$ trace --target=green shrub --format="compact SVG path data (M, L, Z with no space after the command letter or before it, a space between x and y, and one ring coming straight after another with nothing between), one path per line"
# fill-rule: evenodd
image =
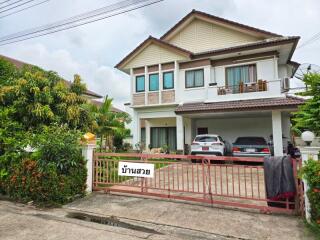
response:
M33 201L37 204L49 206L53 206L66 203L72 200L77 194L82 195L84 194L85 186L86 172L82 168L76 169L72 169L68 175L59 174L56 166L51 163L44 168L40 167L36 160L29 159L25 159L15 164L13 164L9 170L10 177L6 182L6 191L9 196L15 200L24 202Z
M64 174L68 174L70 170L78 165L78 162L82 160L81 149L79 141L81 135L79 131L74 130L70 130L65 126L52 126L46 127L38 134L33 138L33 145L38 151L32 155L39 161L40 165L45 166L50 163L54 163L58 169L60 173Z
M301 177L306 180L309 187L307 194L308 197L310 202L310 211L312 224L314 224L319 230L320 228L320 161L312 160L308 160L304 165L300 173Z
M70 201L79 195L85 195L87 170L86 169L86 163L82 156L79 141L80 132L74 130L70 130L64 126L54 126L46 127L39 133L34 134L29 138L28 143L37 150L32 153L28 153L21 149L18 151L6 151L5 155L1 156L6 165L0 172L1 183L0 190L16 200L24 202L31 201L41 205L58 205L66 203Z

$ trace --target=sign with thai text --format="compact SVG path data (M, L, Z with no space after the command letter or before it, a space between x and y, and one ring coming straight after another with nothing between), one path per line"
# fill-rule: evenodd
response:
M119 162L118 167L118 175L121 176L143 177L148 178L153 178L154 176L154 164L148 163L144 163L124 162Z

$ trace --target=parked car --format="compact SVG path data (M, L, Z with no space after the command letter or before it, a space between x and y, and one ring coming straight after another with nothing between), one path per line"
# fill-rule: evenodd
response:
M232 152L233 156L244 157L259 157L270 156L271 154L269 146L266 140L262 137L238 137L234 143L233 142Z
M221 136L214 134L205 134L201 135L197 135L191 145L191 155L211 155L222 156L226 154L227 150L227 143L223 140Z

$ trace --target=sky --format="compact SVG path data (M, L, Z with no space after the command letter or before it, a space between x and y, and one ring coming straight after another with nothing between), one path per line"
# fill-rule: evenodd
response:
M320 0L314 0L190 0L165 0L160 3L77 28L9 45L0 46L0 54L42 67L47 70L53 70L66 79L72 80L74 74L80 74L89 89L102 95L114 98L114 106L124 110L123 104L129 101L129 76L114 68L117 63L150 35L158 38L187 14L194 9L283 35L294 36L301 36L300 44L307 40L320 31ZM112 4L121 0L52 0L38 6L16 14L0 19L0 37L64 19L69 17ZM292 59L301 63L310 63L320 65L320 40L295 51Z

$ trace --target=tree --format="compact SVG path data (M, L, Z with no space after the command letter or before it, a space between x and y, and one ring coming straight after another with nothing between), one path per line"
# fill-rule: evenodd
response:
M74 80L70 87L54 72L50 71L45 71L37 67L25 66L17 76L1 86L0 95L0 106L12 109L11 116L12 120L20 122L24 126L26 130L41 130L41 127L52 124L68 124L69 128L79 129L84 131L89 128L89 114L83 106L87 101L83 94L87 88L81 82L80 76L75 75Z
M13 198L22 201L28 201L32 200L36 202L59 204L71 201L75 195L84 195L86 178L86 163L82 156L79 142L81 134L91 128L91 115L86 107L87 99L82 95L86 90L85 85L81 83L81 77L76 74L70 86L59 76L55 72L43 70L34 66L25 66L21 69L17 69L11 64L0 58L0 192L7 194ZM33 153L26 151L26 145L34 149Z
M91 125L95 127L91 130L96 133L100 136L100 141L101 147L107 148L107 146L111 147L113 141L113 137L116 135L124 138L130 134L130 130L125 128L125 124L130 122L131 120L128 114L123 112L111 112L112 103L113 99L107 96L101 106L97 106L93 105L91 107L91 111L93 115L94 121L95 122ZM105 137L105 143L102 147L103 140Z
M313 131L316 135L320 135L320 74L309 73L304 76L303 80L307 87L306 91L300 94L301 96L305 96L309 97L304 104L300 106L298 112L294 114L293 123L293 130L299 133L305 130Z
M11 63L3 58L0 57L0 85L3 85L7 84L13 79L17 76L18 72L17 68Z

